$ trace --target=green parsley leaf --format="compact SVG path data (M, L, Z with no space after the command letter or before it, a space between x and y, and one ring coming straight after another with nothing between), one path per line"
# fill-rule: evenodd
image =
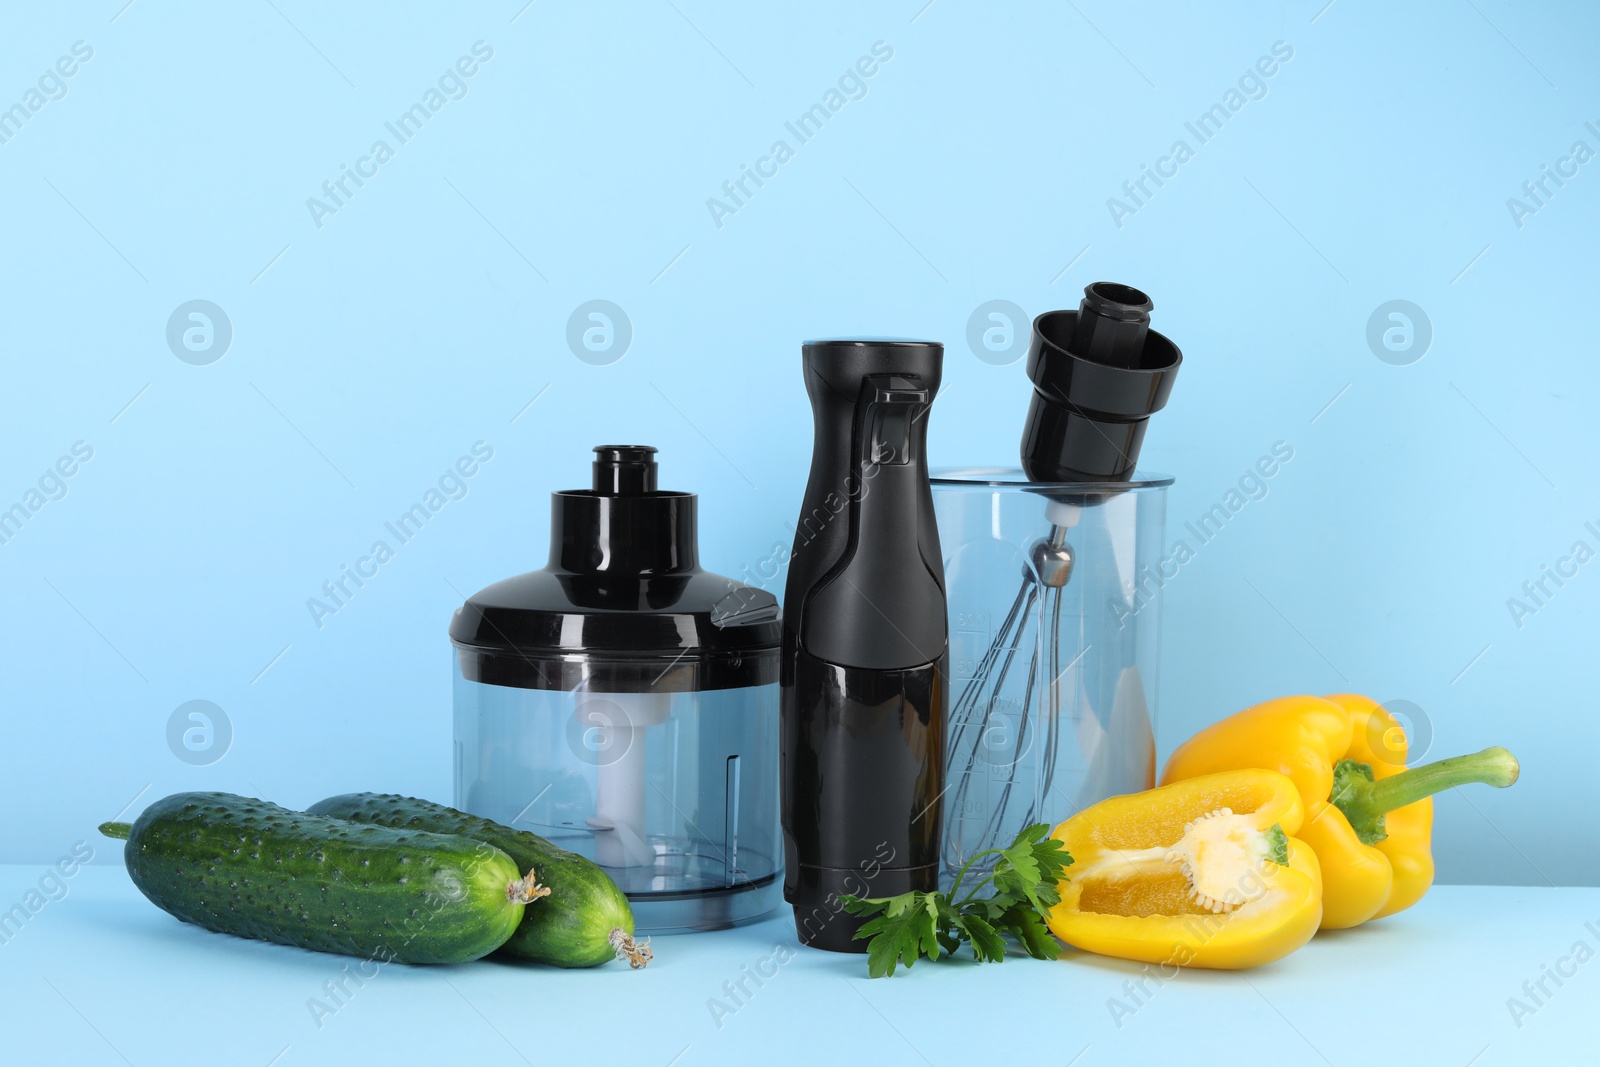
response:
M1002 962L1006 953L1004 937L988 921L976 914L969 914L964 917L964 928L970 939L976 959L988 962Z
M862 926L854 935L855 939L868 939L869 976L874 977L892 976L900 963L908 968L923 955L936 960L940 953L937 893L911 892L894 897L866 900L846 898L847 908L856 914L869 914L868 905L882 912Z
M1072 859L1057 840L1049 837L1049 825L1037 824L1023 829L1009 847L978 854L969 861L968 869L985 856L995 856L993 870L957 904L951 894L915 891L888 898L843 897L844 906L849 913L868 918L854 938L867 940L870 977L892 976L901 964L909 969L917 959L954 955L963 942L970 944L976 960L999 963L1005 959L1007 936L1017 941L1030 956L1039 959L1058 959L1061 949L1045 923L1045 912L1059 901L1059 886ZM987 885L993 889L991 895L981 898L976 895ZM959 890L966 868L953 887Z
M1061 945L1049 931L1039 913L1024 905L1019 904L1014 906L1001 916L999 924L1020 942L1029 955L1036 959L1051 960L1058 958L1061 952Z

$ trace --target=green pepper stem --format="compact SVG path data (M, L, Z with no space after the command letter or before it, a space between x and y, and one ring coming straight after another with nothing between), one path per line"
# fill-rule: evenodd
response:
M1354 760L1342 760L1335 768L1335 783L1329 801L1342 811L1364 842L1371 843L1386 837L1383 815L1447 789L1470 783L1481 783L1504 789L1518 779L1520 768L1517 759L1505 748L1494 746L1473 754L1458 756L1411 768L1382 779L1374 780L1370 766Z
M99 825L98 829L100 833L109 838L124 840L128 839L131 828L131 824L120 822L107 822Z
M1383 813L1405 806L1449 788L1475 782L1502 788L1512 785L1519 776L1519 763L1506 748L1495 746L1473 754L1458 756L1415 767L1373 782L1365 790L1364 806L1368 812Z

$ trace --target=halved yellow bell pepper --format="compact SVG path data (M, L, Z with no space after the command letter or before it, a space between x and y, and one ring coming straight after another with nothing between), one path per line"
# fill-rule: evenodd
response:
M1174 752L1162 775L1163 784L1245 767L1268 768L1291 777L1304 803L1307 818L1299 834L1318 855L1324 884L1323 929L1347 928L1406 909L1422 897L1435 877L1431 853L1432 793L1476 781L1502 787L1512 784L1519 774L1517 760L1502 747L1406 769L1407 743L1403 728L1384 707L1363 696L1338 693L1327 697L1295 696L1272 700L1250 707L1198 733Z
M1053 832L1074 858L1070 879L1060 884L1061 901L1047 915L1051 933L1069 944L1096 953L1157 964L1228 969L1249 967L1276 960L1306 943L1316 931L1321 915L1321 877L1313 850L1294 836L1302 824L1305 809L1293 782L1276 771L1249 769L1202 777L1140 793L1108 798L1060 824Z

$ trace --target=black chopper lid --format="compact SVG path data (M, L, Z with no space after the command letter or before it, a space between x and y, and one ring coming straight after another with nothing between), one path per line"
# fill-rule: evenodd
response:
M605 692L674 691L741 687L775 681L780 630L778 600L768 591L699 568L697 546L697 496L658 489L654 446L610 445L594 448L593 489L553 492L550 556L547 567L493 584L471 596L452 618L450 633L465 679L501 686Z

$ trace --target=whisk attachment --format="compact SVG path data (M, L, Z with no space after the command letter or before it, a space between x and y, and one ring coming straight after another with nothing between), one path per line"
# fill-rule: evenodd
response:
M1021 827L1056 814L1051 797L1064 734L1070 738L1073 716L1082 714L1082 660L1091 652L1089 623L1079 596L1068 595L1076 557L1068 539L1084 510L1105 504L1133 477L1149 417L1167 403L1182 356L1176 345L1149 327L1153 301L1139 289L1118 283L1097 282L1087 287L1078 309L1046 312L1034 321L1026 371L1034 387L1021 446L1022 467L1042 503L1049 534L1028 545L1017 596L953 700L948 729L947 766L951 781L945 867L956 867L977 852L1005 844Z

